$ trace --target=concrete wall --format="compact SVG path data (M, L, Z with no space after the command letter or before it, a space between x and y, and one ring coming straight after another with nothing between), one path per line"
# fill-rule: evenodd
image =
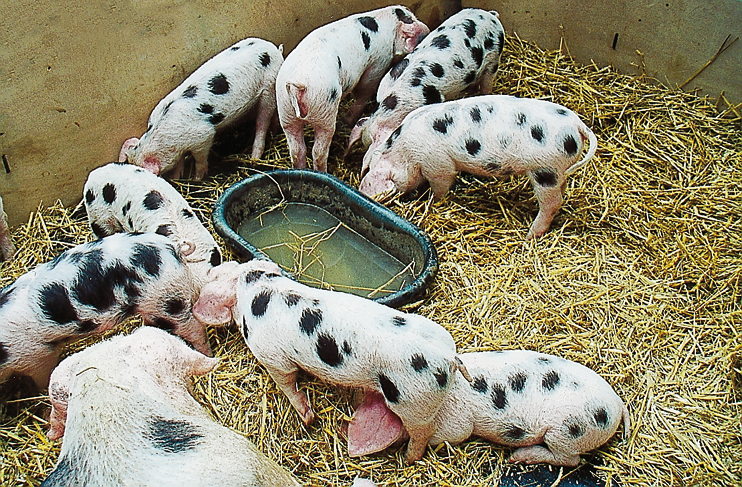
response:
M0 164L0 189L11 226L22 222L39 203L50 204L60 198L67 206L78 202L88 171L116 158L123 139L143 133L150 111L158 101L205 60L242 37L257 36L285 46L285 55L310 29L349 14L384 6L387 2L311 0L300 3L283 0L154 0L91 2L79 0L24 0L0 3L0 30L3 34L0 55L0 148L5 168ZM636 72L637 49L642 50L648 72L672 87L686 79L711 58L727 34L740 35L742 26L742 0L683 0L604 2L502 0L464 2L464 5L499 10L505 29L548 48L557 48L563 35L571 52L580 62L610 63L627 72ZM714 97L723 89L730 100L742 102L742 41L737 42L689 86L702 88ZM449 14L455 1L422 0L405 3L424 21L433 27Z

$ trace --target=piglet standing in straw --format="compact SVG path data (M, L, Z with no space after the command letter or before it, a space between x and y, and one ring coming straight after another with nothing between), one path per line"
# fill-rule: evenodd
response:
M458 97L466 91L475 90L479 93L490 94L504 44L504 31L496 12L477 9L463 9L446 20L426 37L412 52L387 72L380 82L376 97L379 107L371 116L360 119L351 131L348 147L349 152L355 141L361 139L368 149L364 158L363 172L368 169L368 160L371 155L403 121L404 117L416 108Z
M195 161L195 179L201 179L206 176L208 169L208 155L217 132L237 122L252 108L256 108L256 128L251 157L256 159L262 156L267 132L275 113L275 81L278 70L283 61L282 48L259 38L247 38L222 51L206 62L194 72L179 86L159 102L150 115L147 130L139 139L132 138L125 141L120 152L119 161L133 163L158 175L172 171L172 177L179 178L183 177L185 156L190 153Z
M349 16L316 29L308 34L287 57L277 76L276 87L279 121L286 135L292 161L296 168L306 168L306 146L302 129L308 124L314 128L313 164L315 170L326 171L330 144L334 133L341 98L352 91L355 101L346 118L348 125L355 124L366 104L374 95L381 79L391 65L394 57L412 52L429 30L408 8L397 5Z
M87 348L63 360L52 374L49 389L52 410L48 435L52 440L64 436L58 463L41 486L48 487L78 485L87 487L132 486L215 486L299 486L297 480L286 470L265 456L245 437L214 421L209 414L189 393L191 378L206 374L218 365L218 359L208 357L192 349L179 338L152 327L143 327L126 336L118 336Z
M575 466L579 463L580 455L604 444L614 435L619 425L623 423L624 437L628 437L630 425L629 413L625 405L605 380L587 367L555 356L529 351L511 351L467 353L458 355L473 379L469 382L458 376L437 414L435 421L436 429L429 442L434 446L444 442L458 444L475 435L496 443L516 448L508 460L514 463L547 463L555 465ZM374 453L405 437L399 430L383 427L384 423L373 408L361 406L348 428L350 455L357 456Z
M562 204L566 178L589 162L597 150L597 138L575 113L562 106L546 101L501 95L485 95L421 107L410 113L401 124L372 155L369 162L369 171L361 180L360 191L371 196L390 191L405 193L412 191L427 180L436 199L442 198L454 183L458 172L490 177L526 174L531 181L539 204L539 212L528 233L527 238L538 238L546 232ZM590 148L583 158L579 158L587 140Z
M297 390L297 375L300 369L330 383L362 389L367 395L375 398L380 417L399 418L388 426L400 430L403 424L410 437L405 460L412 462L420 459L435 429L434 419L443 399L451 388L457 371L467 375L457 356L454 342L450 334L438 324L419 315L404 313L355 295L312 288L282 276L280 267L269 261L253 260L244 264L226 263L210 272L213 278L204 288L193 309L195 316L207 323L222 324L235 319L251 351L273 378L307 425L314 421L314 413L306 395Z
M0 292L0 382L15 374L30 376L38 388L45 389L52 369L56 366L65 344L95 333L101 333L118 325L138 312L146 323L171 331L187 340L199 351L209 354L210 350L204 325L194 318L190 309L199 294L190 271L169 239L159 234L130 234L122 233L109 236L97 241L79 245L67 250L51 261L40 265L24 274Z
M84 202L89 223L95 235L100 238L119 232L154 232L170 238L191 270L199 288L204 284L209 270L222 263L221 251L211 233L205 228L181 194L164 179L132 164L110 163L94 170L90 173L83 189Z

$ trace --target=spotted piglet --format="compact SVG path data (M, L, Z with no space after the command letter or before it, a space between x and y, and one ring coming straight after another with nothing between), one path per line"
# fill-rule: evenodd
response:
M313 163L316 170L325 171L331 140L335 131L339 105L342 97L351 92L356 100L346 118L347 124L354 124L367 103L373 96L383 75L390 67L394 56L410 53L429 30L410 10L402 6L390 6L368 12L352 15L323 26L309 33L287 57L277 76L276 86L279 120L285 133L294 167L306 168L306 147L302 128L309 123L314 129Z
M181 194L165 180L135 165L118 163L109 163L90 172L83 191L89 223L95 235L100 238L119 232L154 232L170 238L191 270L199 288L205 283L207 272L222 262L222 254L212 235L199 220Z
M483 95L419 108L409 114L402 123L370 157L369 171L361 180L360 191L367 195L372 196L389 191L410 192L427 180L436 199L442 198L453 184L459 171L481 176L505 176L515 174L527 174L534 188L539 205L539 212L528 233L527 238L540 237L547 231L555 215L561 206L567 177L586 164L596 152L597 138L575 113L562 106L542 100L525 99L502 95ZM579 160L585 141L589 141L589 151Z
M497 71L504 42L504 31L496 12L477 9L464 9L449 18L427 36L413 51L390 70L381 80L376 97L380 107L369 117L359 120L351 133L348 149L361 137L368 148L364 160L364 172L368 167L368 159L373 152L402 122L405 116L415 109L428 104L439 103L447 99L457 98L466 91L479 85L478 91L483 94L492 94L492 84Z
M127 336L117 336L89 347L63 360L51 375L49 391L52 406L50 439L64 437L57 465L41 485L45 487L134 485L141 486L299 486L297 480L285 469L266 457L245 437L214 421L209 414L189 393L191 377L207 374L217 365L218 359L210 358L189 348L181 339L151 327L142 327Z
M46 388L51 370L57 363L64 344L74 340L111 329L136 313L140 314L146 323L168 330L182 337L203 353L210 353L204 325L194 318L190 310L198 292L190 271L169 239L159 234L122 234L109 236L97 241L79 245L67 250L54 259L24 274L0 292L0 383L13 374L30 376L40 389Z
M183 177L185 155L190 153L195 161L195 179L202 179L208 171L208 156L216 133L238 121L252 108L256 106L256 128L251 157L260 158L263 153L266 135L275 111L275 81L278 70L283 61L282 48L259 38L247 38L220 52L197 69L179 86L159 102L149 117L148 128L140 139L132 138L125 141L120 152L119 162L127 161L145 168L157 175L171 171L174 178Z
M454 341L449 333L438 324L419 315L404 313L355 295L312 288L281 276L281 269L271 261L253 261L244 264L226 263L212 271L214 280L206 285L193 309L194 315L206 323L221 324L233 319L239 326L250 350L268 371L307 425L312 424L314 413L306 395L297 390L297 374L300 368L325 381L343 386L358 388L381 397L378 405L386 411L388 416L397 416L411 436L406 455L408 463L420 459L435 428L433 421L443 399L452 387L456 371L466 372L457 358Z
M430 440L431 446L446 442L457 444L474 435L496 443L516 447L508 461L516 463L549 463L554 465L577 466L581 454L597 448L609 440L623 421L624 437L628 436L630 425L629 413L623 402L604 379L587 367L555 356L529 351L513 351L466 353L458 355L473 378L470 383L462 380L455 381L435 419L436 430ZM361 415L366 409L358 408L355 420L359 425L351 424L348 429L350 453L355 456L373 453L404 437L398 430L390 431L376 425L382 424L377 417Z

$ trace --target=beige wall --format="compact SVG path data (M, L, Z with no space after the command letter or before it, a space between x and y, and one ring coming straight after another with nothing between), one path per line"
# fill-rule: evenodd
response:
M76 0L0 2L0 84L0 150L10 169L8 174L0 165L0 189L11 226L23 221L40 202L51 204L58 199L69 205L77 203L88 171L116 158L123 139L143 133L148 115L156 103L201 63L238 39L254 35L285 46L285 54L312 28L349 14L382 6L388 2L314 1L155 0L91 2ZM505 28L545 47L557 47L563 34L573 55L582 62L612 63L629 72L638 60L635 50L642 49L649 72L671 86L687 78L711 57L727 34L741 35L742 11L741 0L709 0L597 2L504 0L467 2L463 5L499 10ZM691 85L705 88L714 97L723 89L731 100L742 101L742 41L738 42ZM456 2L425 0L407 4L425 21L435 25ZM611 48L615 33L619 34L616 50Z

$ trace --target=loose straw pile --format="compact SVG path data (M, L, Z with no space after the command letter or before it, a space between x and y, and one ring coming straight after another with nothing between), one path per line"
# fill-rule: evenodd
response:
M742 483L742 413L739 396L742 385L741 281L742 273L742 146L739 107L718 108L707 99L593 65L576 65L563 50L547 51L513 37L507 42L494 92L550 100L576 111L599 137L597 157L568 181L565 204L543 239L525 242L524 237L538 210L530 184L521 176L499 181L460 176L453 192L440 202L432 202L428 192L411 199L390 201L385 204L429 233L441 259L440 272L425 298L405 308L436 320L450 330L461 351L531 349L566 357L592 368L614 386L631 411L633 426L627 441L617 435L591 457L604 481L646 486L735 485ZM496 485L503 472L526 468L505 465L509 449L474 439L459 446L443 445L412 466L404 465L401 447L358 460L348 457L343 425L353 411L353 394L305 377L300 387L308 392L319 419L307 430L282 394L246 348L236 328L210 330L212 346L224 362L216 371L196 381L195 395L218 421L246 434L262 450L310 485L349 485L358 474L384 485ZM0 406L0 485L38 485L55 464L61 443L46 440L48 398L20 399L6 391L7 402ZM93 238L80 211L59 206L41 208L12 235L19 250L17 260L2 264L1 281L4 286L40 262L48 261L67 247ZM244 177L255 162L235 155L223 161L232 175L218 175L203 183L176 184L205 222L222 190ZM363 150L357 148L346 162L340 161L349 130L341 127L331 148L330 172L357 187ZM284 136L275 134L262 163L285 169L290 165Z

